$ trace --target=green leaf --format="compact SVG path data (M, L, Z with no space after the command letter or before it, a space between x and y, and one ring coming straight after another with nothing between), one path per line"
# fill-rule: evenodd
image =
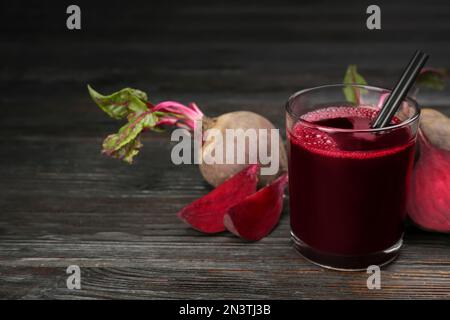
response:
M126 88L107 96L102 95L96 91L90 86L88 84L88 90L90 95L96 104L111 117L115 119L120 119L144 112L148 110L146 103L147 99L147 94L139 90L130 88Z
M445 69L425 68L419 75L416 82L416 87L424 87L436 90L443 90L445 86L446 82L447 72Z
M343 83L348 84L367 85L366 81L357 71L357 65L349 65L347 69L345 74ZM361 89L349 86L345 86L343 90L345 96L347 101L355 104L359 104L359 98L360 94L366 91Z
M120 159L131 164L134 156L138 154L139 150L142 146L139 138L141 133L145 129L149 129L153 130L156 124L157 120L156 116L148 110L147 112L136 115L130 118L128 123L122 127L120 129L116 134L109 135L103 142L103 153L104 153L112 157Z

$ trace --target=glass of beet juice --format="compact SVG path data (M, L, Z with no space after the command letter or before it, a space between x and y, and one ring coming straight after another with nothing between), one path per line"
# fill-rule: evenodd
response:
M379 129L371 129L371 125L390 91L374 87L351 85L329 85L296 92L286 104L286 113L289 160L289 181L291 232L295 248L307 259L321 266L341 270L360 270L372 265L383 265L395 259L401 247L406 213L405 205L413 163L415 143L420 111L416 102L408 97L402 104L389 126ZM345 99L344 90L351 93L357 102L351 104Z

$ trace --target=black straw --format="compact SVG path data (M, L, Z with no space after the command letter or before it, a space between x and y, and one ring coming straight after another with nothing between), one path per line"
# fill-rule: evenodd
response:
M394 115L397 111L400 105L404 99L406 95L414 83L421 70L426 62L429 56L419 50L414 53L414 55L405 69L397 83L389 96L386 100L381 109L377 117L372 126L372 128L382 128L390 123Z

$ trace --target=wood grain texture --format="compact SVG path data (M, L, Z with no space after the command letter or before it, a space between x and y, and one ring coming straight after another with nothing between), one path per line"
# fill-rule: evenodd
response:
M100 147L103 137L118 129L118 123L107 118L89 99L86 89L87 82L102 92L110 92L127 85L149 91L152 100L173 99L187 102L196 101L207 114L213 116L233 110L246 109L260 113L282 128L284 124L283 105L289 95L302 88L341 81L347 64L355 62L371 84L390 88L413 50L420 47L431 54L430 65L449 68L450 42L450 5L447 0L430 0L424 3L402 0L394 2L381 1L383 31L368 32L365 28L365 1L350 1L344 6L331 1L263 1L243 3L199 1L181 4L170 1L111 1L107 3L79 1L83 14L83 29L78 32L65 31L65 4L52 1L22 2L1 2L0 134L0 298L34 299L139 298L252 298L295 299L450 298L450 239L448 235L428 233L409 225L406 232L405 245L398 260L382 271L382 290L367 290L367 274L328 271L312 265L296 254L290 243L288 210L286 204L279 226L270 236L257 243L246 243L227 233L208 236L190 229L178 220L175 213L186 204L211 190L202 180L195 166L176 166L171 164L169 134L147 135L144 139L144 148L133 167L101 156ZM420 105L433 106L450 116L450 87L441 92L423 91L419 99ZM72 264L80 265L82 272L82 290L67 290L65 268Z

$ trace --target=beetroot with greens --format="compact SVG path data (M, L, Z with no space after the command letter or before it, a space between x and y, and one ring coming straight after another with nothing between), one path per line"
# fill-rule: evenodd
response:
M97 105L112 118L126 120L127 122L117 133L109 135L103 142L103 154L131 163L141 147L140 136L142 132L147 131L161 132L165 127L184 128L190 131L194 131L200 122L204 133L207 129L216 129L223 133L227 129L267 129L266 150L270 150L270 129L276 129L270 121L258 114L247 111L230 112L214 118L209 118L193 103L186 105L173 101L166 101L154 104L148 101L147 93L136 89L126 88L107 96L102 95L88 85L89 93ZM243 169L248 165L248 159L254 158L258 159L258 151L253 148L245 148L245 153L246 164L209 164L202 162L199 166L204 179L213 186L217 186ZM287 169L287 159L285 149L280 137L279 146L279 171L273 175L264 175L260 176L261 185L267 184ZM207 141L201 147L201 157L208 149L212 149L214 141ZM225 154L226 146L226 140L223 144L223 154ZM254 156L249 155L249 152L257 152Z

